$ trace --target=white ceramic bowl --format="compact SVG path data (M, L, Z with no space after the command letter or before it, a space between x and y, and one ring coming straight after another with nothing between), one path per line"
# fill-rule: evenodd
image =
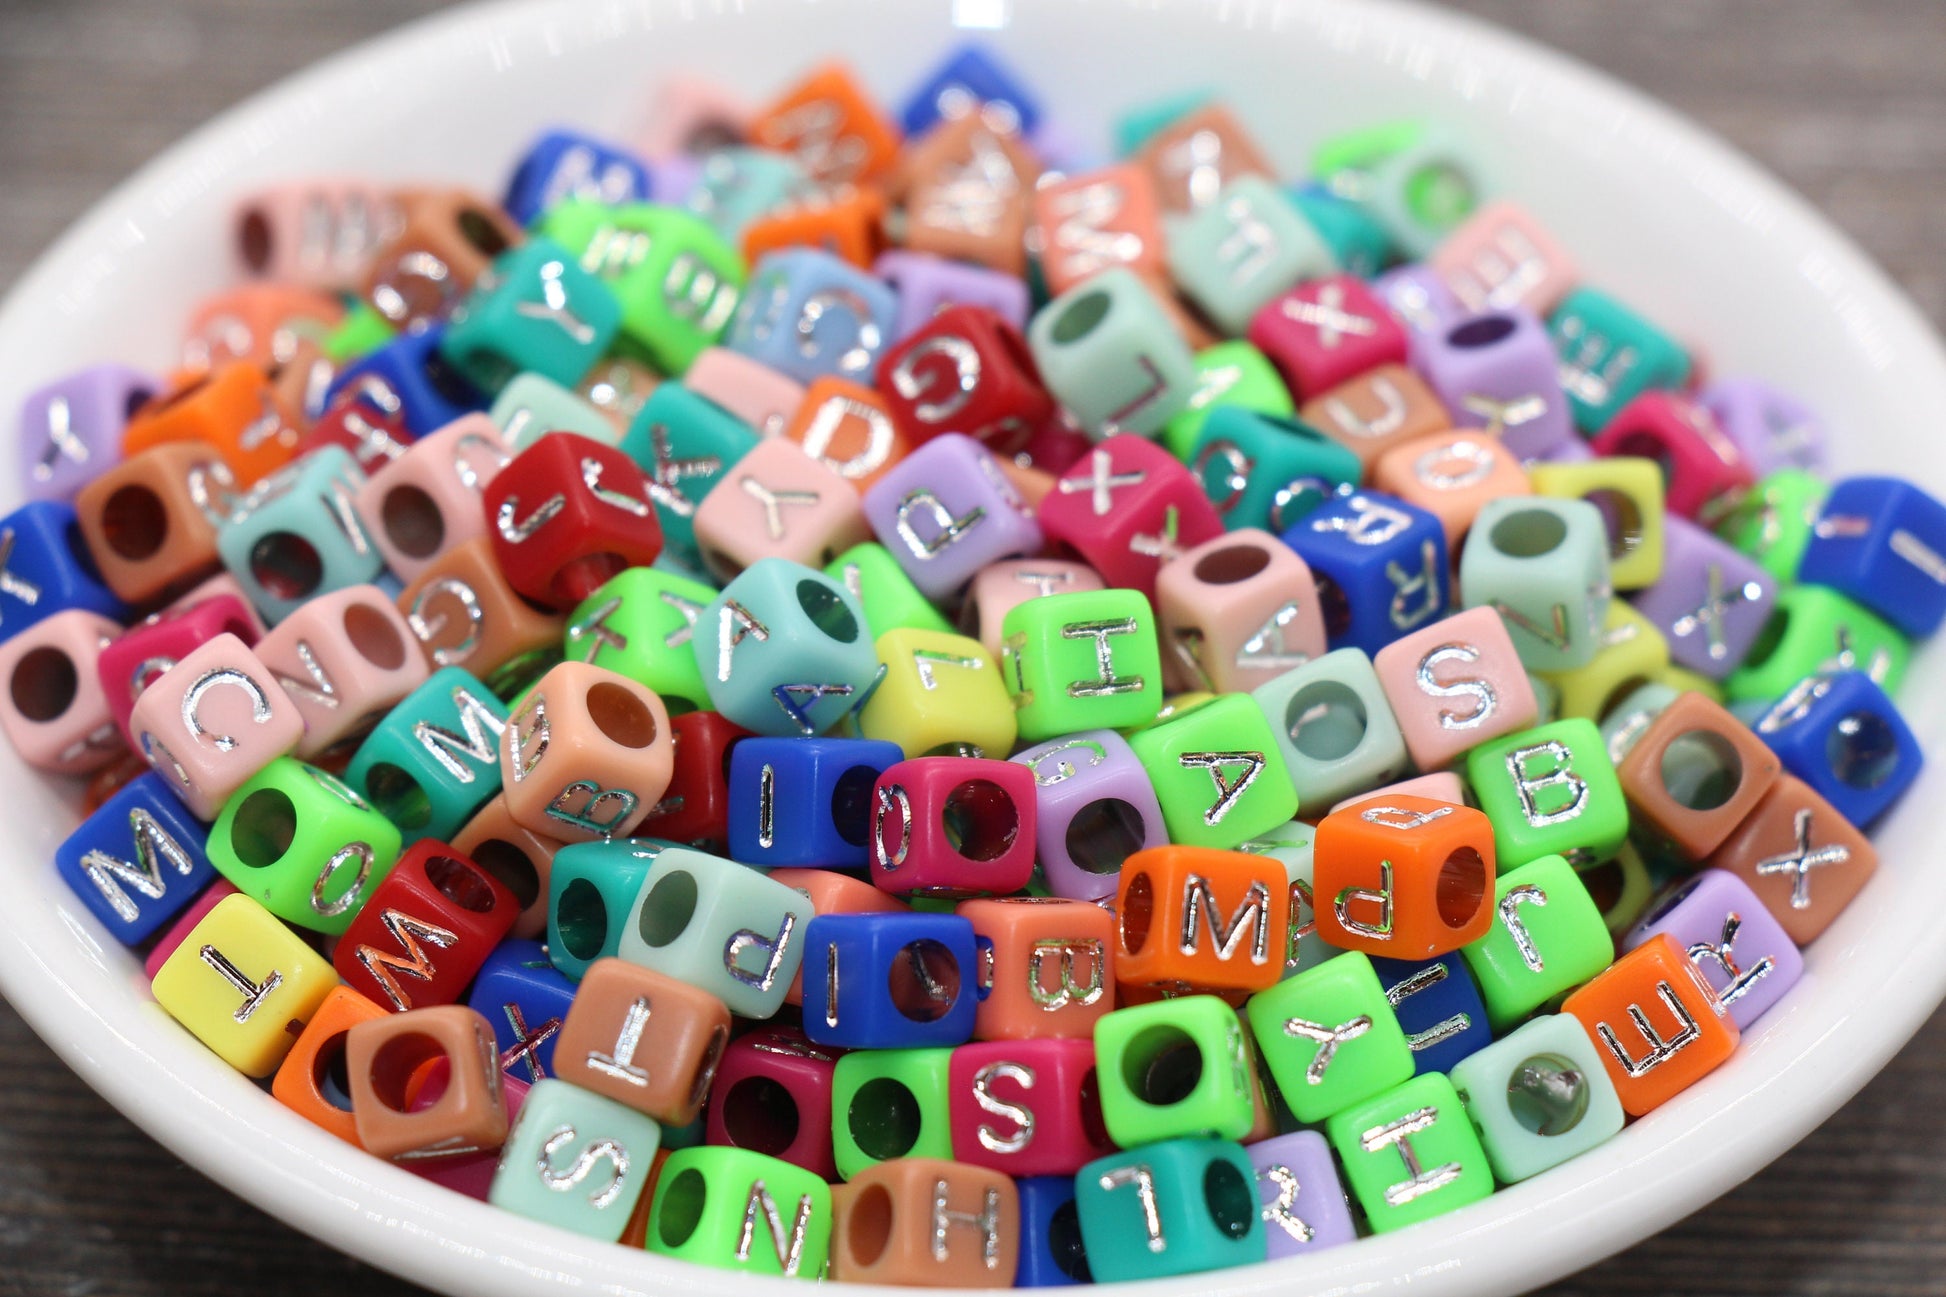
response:
M334 172L448 178L496 192L516 150L543 125L570 122L625 133L659 74L702 70L758 94L831 50L848 55L885 102L899 102L920 69L965 34L989 41L1018 66L1064 124L1099 142L1112 111L1174 91L1215 84L1236 103L1286 174L1298 174L1314 141L1343 129L1405 114L1437 117L1470 139L1499 191L1525 200L1580 258L1588 280L1614 288L1684 337L1704 342L1715 368L1779 380L1829 414L1845 469L1911 472L1939 493L1946 479L1931 438L1946 397L1946 360L1924 322L1848 242L1779 185L1699 130L1590 70L1471 21L1379 0L609 0L497 5L445 14L330 60L229 112L162 156L97 206L27 274L0 310L0 410L15 410L28 388L100 358L164 367L186 304L226 282L225 203L239 189L277 177ZM1748 1177L1834 1111L1906 1041L1946 992L1946 963L1931 952L1946 897L1946 864L1924 807L1946 800L1946 768L1933 766L1880 834L1882 872L1810 951L1805 978L1717 1073L1589 1155L1437 1221L1300 1260L1144 1285L1172 1293L1355 1292L1409 1283L1418 1295L1500 1294L1543 1283L1650 1234ZM74 822L71 789L26 796L0 823L0 989L80 1076L164 1144L247 1200L336 1247L432 1288L479 1297L720 1292L729 1276L561 1233L443 1191L343 1144L282 1109L178 1028L150 1001L138 962L108 939L52 872L52 851ZM1943 735L1941 650L1920 652L1902 705L1928 747ZM3 752L0 779L17 790L47 786ZM739 1288L782 1295L782 1281L737 1278Z

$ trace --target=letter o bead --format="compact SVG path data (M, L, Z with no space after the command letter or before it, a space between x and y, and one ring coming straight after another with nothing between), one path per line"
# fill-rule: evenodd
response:
M1314 889L1319 936L1328 944L1392 959L1424 960L1459 949L1487 934L1494 916L1495 853L1492 822L1479 810L1420 797L1392 796L1362 801L1331 813L1320 823L1314 845Z

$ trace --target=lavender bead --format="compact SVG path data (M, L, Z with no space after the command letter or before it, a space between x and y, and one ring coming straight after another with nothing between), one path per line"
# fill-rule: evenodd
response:
M1115 895L1122 862L1135 851L1168 844L1168 836L1154 788L1144 768L1125 739L1112 730L1097 730L1056 738L1027 749L1010 759L1033 770L1036 784L1036 851L1047 885L1056 896L1095 902Z
M17 442L23 490L29 499L69 501L78 490L120 459L120 440L130 414L160 389L153 377L119 364L102 364L75 372L30 394L23 405Z
M1043 119L1027 136L1028 146L1047 170L1072 175L1095 169L1106 164L1099 150L1087 142L1081 134L1053 119Z
M1027 286L1022 279L982 267L964 264L921 253L894 251L879 256L872 271L897 291L899 304L894 329L897 340L910 335L944 308L954 305L973 305L990 309L1017 329L1024 328L1030 306Z
M1778 592L1776 580L1753 560L1710 533L1673 514L1665 519L1663 576L1634 597L1635 609L1657 625L1667 640L1672 661L1714 679L1723 679L1741 663L1770 616Z
M1828 434L1823 418L1801 400L1766 383L1752 379L1728 379L1715 382L1700 394L1700 402L1715 415L1718 424L1749 460L1759 478L1789 466L1818 472L1826 466Z
M699 155L683 153L673 155L657 162L649 173L650 186L649 201L663 205L680 206L695 187L702 173L704 162Z
M1370 288L1393 315L1413 335L1437 333L1465 318L1467 310L1441 278L1428 266L1417 262L1392 268L1371 281Z
M1623 941L1624 950L1631 950L1658 935L1669 935L1685 952L1717 993L1739 1030L1746 1030L1798 980L1804 967L1799 949L1742 879L1723 870L1707 869L1691 878L1656 904Z
M1556 351L1543 323L1531 313L1518 307L1463 318L1439 332L1412 335L1412 363L1450 412L1455 427L1490 428L1522 461L1543 457L1576 434L1569 405L1559 382Z
M862 498L864 513L876 536L926 597L938 603L957 593L981 569L994 561L1038 553L1043 539L1032 514L1003 473L990 451L962 434L945 434L931 439L878 480Z
M1354 1241L1356 1233L1326 1138L1315 1131L1302 1131L1246 1145L1245 1151L1255 1169L1266 1225L1267 1259L1275 1260Z

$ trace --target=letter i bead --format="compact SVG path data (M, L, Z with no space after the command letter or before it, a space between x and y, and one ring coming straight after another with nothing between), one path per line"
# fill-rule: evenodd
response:
M231 895L210 911L156 973L152 990L160 1005L227 1063L248 1076L270 1077L291 1049L308 1020L338 981L329 963L254 900Z

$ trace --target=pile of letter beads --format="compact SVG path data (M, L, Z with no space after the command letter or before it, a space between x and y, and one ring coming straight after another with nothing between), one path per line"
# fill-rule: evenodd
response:
M29 764L93 781L54 867L111 936L143 954L161 1007L295 1114L432 1182L565 1229L715 1266L806 1278L985 1287L1151 1278L1297 1255L1439 1216L1593 1148L1717 1068L1798 978L1811 943L1874 872L1866 829L1913 783L1921 752L1892 700L1913 645L1946 618L1946 506L1895 479L1824 480L1820 417L1766 382L1714 378L1640 305L1587 280L1539 219L1485 191L1462 140L1404 123L1327 141L1302 184L1281 184L1241 115L1205 96L1130 112L1109 161L1072 142L1005 65L965 47L888 116L834 63L762 106L679 77L630 147L569 130L533 142L498 199L456 188L300 183L247 197L234 232L246 282L196 307L173 375L105 365L53 380L26 403L19 465L29 502L0 521L0 724Z

